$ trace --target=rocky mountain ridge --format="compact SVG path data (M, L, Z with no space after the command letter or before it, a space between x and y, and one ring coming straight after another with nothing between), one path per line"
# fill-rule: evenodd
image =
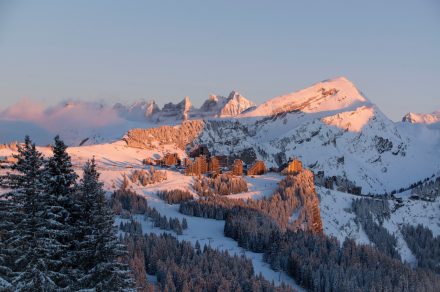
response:
M384 194L430 176L440 171L440 160L436 154L440 143L440 133L427 128L422 131L417 130L410 125L395 123L386 117L377 106L372 103L346 78L338 78L318 83L306 89L272 99L259 106L251 108L232 118L203 118L203 128L187 145L188 149L196 145L205 144L213 154L240 157L246 160L263 159L269 167L280 167L292 157L297 157L316 173L322 171L326 177L339 176L362 188L362 193Z

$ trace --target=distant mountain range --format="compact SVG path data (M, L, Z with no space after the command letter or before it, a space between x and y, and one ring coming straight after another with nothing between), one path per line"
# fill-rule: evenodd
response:
M403 122L415 123L422 124L432 124L439 123L440 121L440 110L428 114L414 113L407 113L402 119Z
M234 117L256 105L234 90L227 98L219 95L212 95L198 108L193 107L189 97L185 97L181 102L176 104L170 103L165 104L161 110L155 101L140 100L130 104L124 104L120 103L110 106L95 102L74 101L64 102L52 107L46 108L39 104L26 99L20 101L14 105L0 112L0 143L5 143L16 140L22 140L25 134L34 134L36 143L45 144L49 143L54 135L59 134L69 145L77 145L88 138L88 144L100 143L119 139L129 129L137 127L150 127L167 124L176 124L188 119L201 119Z

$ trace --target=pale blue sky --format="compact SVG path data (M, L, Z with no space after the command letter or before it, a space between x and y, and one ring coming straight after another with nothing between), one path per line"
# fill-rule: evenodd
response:
M408 111L429 112L440 108L440 0L362 1L155 1L106 1L80 0L70 1L0 0L0 109L5 107L24 97L52 104L68 98L77 98L85 100L130 101L142 98L155 98L160 105L167 101L178 101L188 94L195 105L199 105L211 93L227 95L233 88L257 103L278 95L294 91L325 79L343 75L350 79L392 119L397 120Z

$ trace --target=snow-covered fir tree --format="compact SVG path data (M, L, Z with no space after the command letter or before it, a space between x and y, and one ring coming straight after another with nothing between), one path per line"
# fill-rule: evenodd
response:
M49 291L58 288L56 282L64 277L58 272L60 266L59 255L63 250L63 246L54 235L60 227L56 220L57 216L51 207L49 197L45 191L44 161L41 153L37 151L30 138L26 136L24 145L18 148L18 154L14 156L18 161L11 167L13 171L2 178L2 185L7 187L11 190L7 195L11 203L16 222L15 228L9 234L7 243L9 249L15 251L11 256L12 267L15 271L15 276L12 283L16 291Z
M125 248L120 242L116 236L114 224L114 216L106 202L102 182L99 181L99 174L96 169L96 165L94 159L86 163L83 169L83 177L79 186L81 194L82 206L83 211L79 225L82 237L80 240L78 261L83 275L78 280L79 289L89 289L94 288L98 291L120 291L129 290L133 285L133 281L129 272L128 266L124 265L117 260L125 254Z
M58 229L55 236L64 247L62 251L59 255L59 260L63 263L60 267L60 272L66 277L60 280L60 285L64 287L69 287L75 280L75 272L77 267L76 260L77 256L75 252L75 232L76 224L81 214L81 209L76 191L76 182L77 176L73 168L70 157L66 151L67 145L57 135L54 139L53 152L53 156L48 159L45 164L45 191L49 199L52 210L56 216L55 220L58 222Z
M10 244L10 239L15 226L16 221L15 219L17 214L16 209L12 203L7 196L0 196L0 262L0 291L6 290L12 287L11 283L14 277L14 273L12 268L13 264L12 262L13 256L16 252Z

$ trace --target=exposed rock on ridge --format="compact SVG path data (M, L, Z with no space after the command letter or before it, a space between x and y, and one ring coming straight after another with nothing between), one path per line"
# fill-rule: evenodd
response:
M186 145L192 142L201 132L204 126L204 122L200 120L193 120L189 121L184 121L181 125L173 126L163 126L155 128L143 129L133 129L127 132L126 136L123 138L126 142L128 146L147 149L153 149L159 145L164 145L173 144L182 149L184 149Z

